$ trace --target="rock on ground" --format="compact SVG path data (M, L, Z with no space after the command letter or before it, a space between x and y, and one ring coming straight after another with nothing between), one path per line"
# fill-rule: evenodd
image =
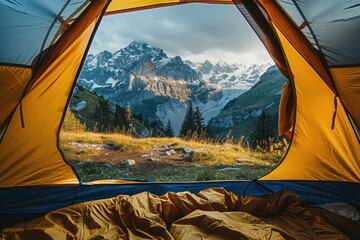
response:
M129 165L130 166L135 165L136 161L135 163L135 160L130 159L126 159L122 161L122 164Z

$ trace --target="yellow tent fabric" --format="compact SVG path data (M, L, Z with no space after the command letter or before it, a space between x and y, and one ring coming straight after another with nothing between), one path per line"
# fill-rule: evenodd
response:
M287 191L283 191L262 197L249 196L245 197L228 192L220 188L213 188L201 191L197 194L192 194L188 192L168 193L162 196L157 196L148 192L144 192L133 196L121 195L113 198L83 203L60 209L27 223L4 229L0 236L6 239L141 239L270 239L274 240L287 239L348 239L360 233L359 224L327 211L319 209L314 210L303 207L298 196ZM338 221L339 229L332 226L333 221Z
M105 5L106 1L96 1L89 7L88 11L84 13L84 20L75 22L71 29L49 50L48 58L44 60L43 67L39 69L32 79L33 83L25 96L21 101L21 105L18 105L10 123L6 130L6 134L0 145L1 172L0 179L0 187L22 186L52 184L79 184L78 178L71 166L65 163L57 147L58 138L57 136L67 100L76 75L89 40L95 26L95 24Z
M39 84L36 83L28 94L22 99L23 117L25 127L22 127L20 107L18 107L9 126L5 137L0 147L0 158L7 160L2 162L2 173L0 177L1 186L32 185L40 185L46 183L53 184L74 183L78 182L77 178L70 166L65 164L57 148L57 141L56 137L67 96L70 92L71 84L66 84L66 81L72 81L79 65L83 51L81 37L57 59L44 73L43 78L39 78ZM76 59L75 56L76 52L80 53ZM44 159L51 159L51 161L44 161ZM19 152L19 146L21 146L21 150Z
M323 180L360 182L360 166L357 161L360 159L360 147L357 138L342 106L339 104L336 116L336 123L334 129L331 129L332 121L332 117L335 110L332 103L335 95L319 76L287 40L279 30L278 35L282 44L293 77L293 81L296 91L296 117L292 142L288 154L280 165L270 173L262 178L265 180L277 180L281 179L292 180Z
M357 127L359 132L360 122L360 109L359 105L360 101L360 83L359 79L360 73L360 67L344 67L342 68L330 68L334 81L335 82L342 100L348 108L349 112Z
M0 75L1 79L0 80L1 84L0 89L0 106L2 106L0 113L0 137L1 135L1 129L3 129L5 124L11 113L18 103L27 84L31 78L32 74L32 69L28 68L12 66L0 66Z
M291 131L293 127L295 114L295 108L294 95L292 85L289 81L284 84L284 85L282 89L282 93L280 103L279 109L278 130L278 134L279 136L284 135Z
M224 4L231 4L234 2L231 0L129 0L125 1L119 0L112 0L108 7L106 11L106 14L113 14L121 12L140 10L150 8L180 4L191 3L203 3Z

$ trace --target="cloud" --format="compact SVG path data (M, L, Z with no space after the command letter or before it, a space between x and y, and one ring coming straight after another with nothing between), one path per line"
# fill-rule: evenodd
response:
M108 16L104 17L93 42L90 52L95 53L105 50L114 52L124 47L134 40L145 42L153 46L161 48L170 56L174 56L179 55L185 59L201 61L207 59L215 61L220 60L231 62L260 63L271 62L271 60L262 44L241 14L234 5L189 4L183 4L185 5L174 6Z

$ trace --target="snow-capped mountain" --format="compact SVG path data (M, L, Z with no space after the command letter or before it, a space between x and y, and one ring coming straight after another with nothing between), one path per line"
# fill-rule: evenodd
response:
M194 106L199 106L202 111L205 123L218 114L223 107L231 100L250 88L257 82L261 74L268 66L252 65L248 67L242 64L234 64L230 65L224 62L213 64L208 61L201 63L194 63L187 60L183 61L180 56L170 57L160 48L152 47L145 43L134 41L127 46L114 53L104 51L96 55L88 54L78 80L79 84L114 103L124 107L129 103L135 113L140 114L149 121L157 121L165 125L169 118L177 135L180 129L187 106L186 101L192 100Z
M177 56L172 58L167 56L162 49L149 46L148 44L134 41L126 47L112 54L107 51L102 52L97 55L88 54L79 78L80 83L88 88L88 89L93 90L110 86L123 88L124 86L131 87L129 84L129 79L133 76L142 76L156 81L165 79L170 80L182 80L186 82L190 82L200 79L199 74L189 66L183 63L181 57Z
M260 77L271 65L270 63L266 64L257 65L257 64L246 65L241 63L229 64L223 61L219 61L215 64L214 64L207 60L202 63L196 63L186 60L185 63L201 74L201 78L205 81L210 84L214 84L221 87L223 89L235 89L248 90L258 81Z

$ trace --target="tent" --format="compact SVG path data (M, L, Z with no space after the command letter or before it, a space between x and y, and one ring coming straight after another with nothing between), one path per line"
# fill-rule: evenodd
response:
M44 0L5 0L0 2L0 107L0 222L4 226L36 217L51 211L77 203L125 194L130 195L147 191L156 194L164 194L170 191L179 192L187 190L193 193L211 187L221 187L236 194L257 196L285 189L299 195L302 201L312 203L344 202L360 207L360 107L360 11L360 4L355 0L338 1L334 0L309 1L301 0L192 0L81 0L48 1ZM143 183L118 180L84 183L71 165L66 162L59 147L59 133L76 79L98 25L104 15L186 3L197 2L220 4L235 4L262 41L279 69L291 81L284 87L279 114L279 129L282 134L291 132L291 143L287 153L280 165L263 177L252 181L230 181L186 183Z

